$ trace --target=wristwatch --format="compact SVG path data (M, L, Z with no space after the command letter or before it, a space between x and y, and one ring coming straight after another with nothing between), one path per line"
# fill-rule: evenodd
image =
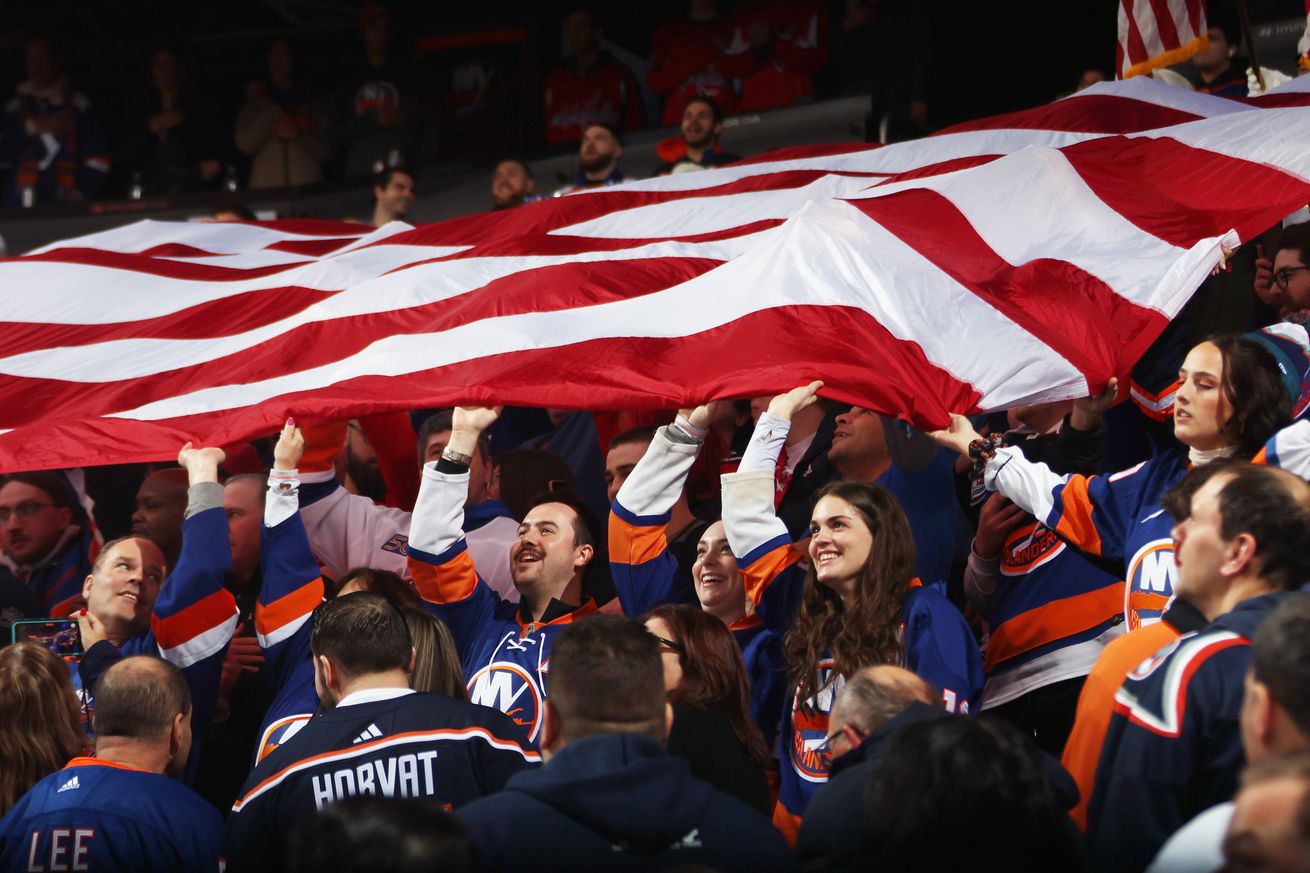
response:
M472 455L456 451L448 447L443 451L441 459L466 467L471 466L472 459Z

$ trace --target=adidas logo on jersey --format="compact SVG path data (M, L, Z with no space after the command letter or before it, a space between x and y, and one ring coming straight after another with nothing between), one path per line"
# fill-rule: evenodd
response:
M378 727L374 724L370 724L352 743L357 744L381 737L382 733Z
M74 776L62 785L57 791L57 793L62 793L66 791L75 790L80 788L78 776Z

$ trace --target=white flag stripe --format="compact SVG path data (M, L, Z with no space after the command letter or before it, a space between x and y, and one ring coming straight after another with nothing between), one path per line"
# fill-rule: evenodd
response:
M830 175L798 188L723 195L640 206L623 211L620 223L611 214L554 230L553 234L586 236L599 239L614 238L650 238L666 236L692 236L726 231L758 221L787 218L808 201L827 198L852 196L874 184L878 180L861 177Z
M828 202L810 204L785 226L790 238L753 258L764 264L736 281L805 289L816 301L860 307L898 339L918 344L930 361L984 393L982 405L999 408L1023 397L1086 396L1087 384L1080 372L1036 337L942 272L940 268L848 203ZM986 345L1004 354L978 355L978 337L987 337ZM1024 371L1015 361L1041 359L1043 366ZM739 261L704 278L738 272ZM915 328L929 320L939 329L927 334ZM946 319L933 316L948 312Z
M129 225L56 242L33 250L30 254L36 255L62 248L85 247L125 253L137 253L165 244L181 244L216 253L237 252L288 241L318 240L328 238L326 234L295 233L268 227L232 222L172 222L147 219ZM371 230L360 225L360 237ZM352 235L344 232L338 236L347 237Z
M1152 306L1157 292L1158 276L1186 251L1146 233L1097 197L1057 149L1028 148L973 170L883 186L854 199L877 198L887 192L917 188L934 190L953 202L984 241L1010 264L1021 265L1038 258L1059 257L1107 283L1121 296L1145 306Z
M180 369L235 354L271 340L296 327L315 322L329 322L340 318L405 309L470 293L492 281L541 268L579 262L595 263L651 258L702 258L724 262L759 244L759 233L710 243L655 243L618 251L600 251L551 256L469 258L426 264L351 284L341 284L342 291L284 319L236 335L202 339L174 339L140 338L113 340L83 346L43 349L0 358L0 374L20 377L49 378L92 383L112 382Z
M489 319L430 334L394 336L380 341L346 360L256 383L215 387L145 405L110 417L152 420L230 409L367 375L397 376L517 350L551 348L615 336L644 337L685 337L728 324L740 317L744 305L751 311L790 305L848 306L868 309L892 334L910 339L913 324L933 313L959 313L944 323L942 335L917 339L932 359L949 372L970 371L1011 383L998 388L1001 397L1030 390L1072 396L1086 393L1086 382L1078 371L1020 327L996 311L846 203L813 203L782 227L763 233L749 252L710 273L658 293L569 312L534 313ZM980 363L966 339L981 332L1008 352ZM1025 354L1043 359L1027 382L1010 362ZM887 277L896 277L896 289L884 288ZM1052 372L1060 374L1053 388L1049 377Z
M281 267L307 263L316 259L311 256L272 249L257 249L252 251L213 255L184 255L162 256L160 260L174 261L180 263L241 269L256 269L268 267Z
M256 278L240 280L185 279L88 264L17 259L0 262L0 286L42 288L43 295L6 295L4 320L18 323L107 324L164 317L202 303L255 291L292 286L330 292L360 284L417 261L443 257L467 250L468 246L434 246L390 245L385 243L342 254L334 254ZM86 296L87 287L97 288L95 296Z
M1148 54L1155 55L1162 43L1154 11L1151 4L1145 0L1135 0L1133 7L1134 18L1143 44L1148 48Z
M1204 119L1156 131L1146 131L1127 135L1133 138L1171 138L1191 147L1277 168L1302 180L1310 179L1310 149L1289 132L1310 125L1310 107L1290 107L1264 110L1244 116L1239 124L1223 118Z
M1256 110L1255 106L1236 102L1226 98L1175 87L1146 76L1138 76L1127 80L1099 82L1063 99L1071 101L1090 96L1111 96L1135 100L1204 117L1212 117Z

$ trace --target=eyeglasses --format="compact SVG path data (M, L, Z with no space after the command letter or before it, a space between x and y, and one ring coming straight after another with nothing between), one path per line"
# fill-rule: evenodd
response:
M819 744L818 749L821 752L832 753L832 743L839 737L843 735L843 729L839 728L825 736L821 744Z
M1310 269L1310 267L1302 266L1289 266L1277 270L1273 275L1273 282L1281 289L1286 290L1289 284L1290 276L1294 273Z
M20 518L33 518L45 508L51 507L55 504L49 502L25 501L12 508L8 507L0 507L0 524L7 524L15 514Z
M659 643L673 652L685 656L686 654L686 648L682 644L657 636L655 638Z

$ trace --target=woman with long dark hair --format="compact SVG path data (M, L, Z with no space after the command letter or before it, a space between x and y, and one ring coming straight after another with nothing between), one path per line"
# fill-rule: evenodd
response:
M1174 434L1180 445L1157 455L1133 468L1106 476L1057 475L1044 465L1028 462L1018 448L997 448L981 438L966 417L955 415L949 428L932 435L944 446L983 463L986 487L1004 495L1073 545L1090 554L1123 565L1125 581L1125 618L1129 630L1156 622L1171 597L1175 570L1171 530L1175 521L1160 502L1164 494L1192 468L1223 457L1252 458L1288 420L1291 401L1274 358L1265 345L1247 336L1223 335L1202 342L1191 349L1180 368L1173 412Z
M785 633L789 689L781 731L781 782L774 822L792 841L810 796L826 781L831 757L826 743L831 705L846 676L869 664L901 664L939 688L946 709L965 713L976 703L982 688L981 660L972 634L958 610L935 588L922 585L914 575L914 542L905 513L891 493L879 485L846 480L831 483L819 491L812 515L808 548L794 543L775 511L775 467L793 415L816 401L821 381L775 397L757 425L738 472L723 476L724 523L733 553L739 557L745 588L765 622ZM797 563L808 556L810 568L802 576Z
M668 743L671 754L688 760L695 776L768 815L771 804L765 771L771 759L763 737L749 713L750 693L740 648L723 622L695 606L680 604L655 607L644 619L648 629L660 641L664 662L666 691L674 713Z

